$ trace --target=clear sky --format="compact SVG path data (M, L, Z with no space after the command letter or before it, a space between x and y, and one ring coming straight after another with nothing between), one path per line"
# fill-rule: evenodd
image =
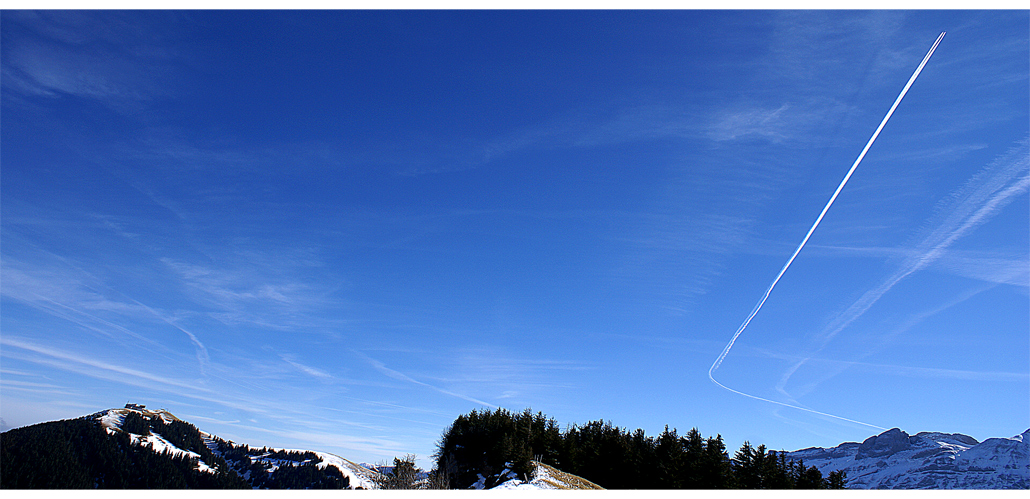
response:
M252 444L321 450L368 463L416 452L425 467L444 428L457 416L479 408L534 409L567 424L600 419L655 435L668 426L723 436L731 453L745 440L787 450L862 440L887 428L965 433L980 439L1012 436L1030 428L1029 15L1027 11L409 12L2 12L0 412L6 428L77 416L133 402L166 409L212 433ZM737 395L710 382L707 371L792 253L940 31L945 38L811 239L715 374L733 390L857 421L852 423Z

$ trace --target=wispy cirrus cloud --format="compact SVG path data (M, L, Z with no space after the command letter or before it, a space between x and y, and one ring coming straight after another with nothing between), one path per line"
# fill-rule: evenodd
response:
M801 96L778 105L772 105L756 102L743 102L712 110L708 114L703 132L705 137L719 143L746 140L760 140L775 144L785 143L798 144L809 144L814 140L820 140L820 147L826 147L826 137L818 133L818 128L839 120L850 113L856 112L855 108L828 95Z
M384 454L399 449L395 442L377 437L358 437L339 433L337 429L341 424L386 432L383 427L373 428L361 423L349 423L338 418L320 418L312 421L312 416L295 397L281 397L271 398L252 396L247 391L227 390L223 387L207 386L190 379L178 378L149 371L39 343L27 338L16 337L6 334L0 340L5 358L43 365L95 379L169 394L181 399L191 399L252 414L282 423L282 426L264 427L245 427L250 430L261 431L280 436L307 440L317 434L324 438L323 444L331 443L353 449L375 449ZM54 389L46 386L35 386L22 382L16 386L25 390L44 390L52 394ZM280 428L303 427L311 430L308 434L302 435L294 431ZM85 396L69 389L69 396Z
M1024 287L1030 287L1030 260L1025 259L1000 257L989 255L972 254L965 252L949 252L937 260L935 267L952 274L993 283Z
M120 299L102 291L107 287L102 281L62 259L49 265L27 263L7 256L2 263L3 284L0 293L3 297L21 303L52 317L69 322L123 346L142 349L165 357L175 354L173 350L149 334L141 332L138 327L123 325L126 318L138 326L138 321L151 322L160 316L151 309L131 300Z
M1030 373L987 371L978 371L928 367L880 364L851 361L824 361L834 363L840 362L844 367L856 368L894 376L899 376L930 379L947 379L992 382L1025 382L1030 380Z
M173 397L177 406L188 405L187 399L233 410L237 413L253 414L266 422L261 425L243 425L238 421L219 421L204 417L189 417L217 426L222 436L231 436L236 429L262 433L275 437L274 442L281 445L284 438L316 443L324 447L335 446L351 452L362 452L384 457L400 454L406 446L395 439L389 427L320 416L303 398L285 396L265 397L228 382L224 385L202 384L193 379L177 377L73 352L25 338L5 334L0 340L4 359L37 364L122 386L134 387L144 393L166 393ZM28 396L45 396L50 401L56 396L68 397L71 401L90 399L89 395L70 387L64 387L49 382L17 380L5 375L0 384L6 394L5 404L18 405L23 401L9 392L18 392ZM228 381L219 375L236 370L213 366L217 370L212 381ZM392 418L390 414L367 411L361 414L368 418ZM74 406L97 410L95 405L71 402ZM432 427L435 434L440 423L424 424ZM68 417L62 413L58 419Z
M324 371L301 363L296 360L296 356L291 354L281 354L278 355L283 361L300 371L317 378L326 379L333 379L332 375Z
M455 397L487 407L497 407L496 405L472 397L423 382L415 379L399 371L394 370L388 367L383 363L364 354L353 349L352 352L365 360L376 370L386 376L396 380L425 387L449 396Z
M940 253L938 258L928 264L926 269L943 273L992 283L1026 287L1030 287L1030 261L1026 253L998 251L983 251L946 248ZM909 247L840 246L817 245L809 245L809 257L834 257L838 256L880 258L889 258L897 261L917 257L921 254L920 249Z
M196 350L196 358L200 367L201 374L204 374L206 368L210 361L210 356L206 346L199 340L195 334L179 325L173 318L170 318L146 305L134 299L129 298L131 301L142 307L151 314L172 327L185 334L194 345Z
M150 100L164 93L163 87L175 74L171 67L176 57L173 51L158 47L158 41L174 32L165 28L176 15L158 14L148 17L153 23L146 26L138 24L139 18L131 21L122 13L98 14L86 11L6 11L4 15L6 29L18 32L20 36L5 44L2 68L5 87L26 95L54 97L68 95L99 101L119 110L136 109L138 103Z
M198 386L195 381L172 378L74 353L37 343L25 338L4 335L0 340L0 344L41 355L33 357L18 356L20 359L40 364L44 364L96 378L164 391L171 391L178 394L195 394L205 393L213 395L217 392ZM4 352L4 356L15 357L9 349Z
M495 398L529 401L543 393L558 393L563 390L573 389L576 385L569 375L573 373L596 370L596 367L582 361L541 358L531 358L515 356L508 352L491 349L464 348L452 353L453 361L447 371L433 378L441 384L456 387L461 390L482 393L493 393Z
M720 113L713 121L709 135L713 139L719 141L732 140L748 136L756 136L776 142L786 139L786 123L783 115L791 108L788 104L784 104L774 109L752 108L748 109L726 110Z
M305 256L291 253L278 258L274 255L251 252L239 256L222 254L218 257L236 262L220 266L205 265L178 258L163 257L159 260L177 276L177 283L191 300L204 309L204 313L226 324L234 325L246 323L274 329L281 329L325 323L315 313L330 304L326 297L332 290L312 287L304 276L321 267L320 263Z
M202 373L211 359L206 347L194 333L182 326L176 318L112 289L107 282L82 269L69 259L40 250L34 263L6 257L2 265L4 285L0 295L17 301L56 318L62 319L99 334L119 344L128 345L127 338L137 340L130 345L135 348L143 347L166 356L174 352L152 334L137 332L141 325L165 324L184 334L195 347L196 358Z
M775 386L776 391L791 400L796 401L795 397L800 397L814 390L820 385L855 366L864 364L857 361L830 361L809 355L804 357L793 355L785 358L791 361L792 365L784 372ZM895 326L881 335L882 340L886 341L903 334L925 320L960 304L996 286L994 285L983 285L978 287L970 288L940 305L911 313L902 320ZM819 372L817 378L793 389L789 393L786 389L787 384L800 368L813 360L820 362L826 369ZM872 355L877 347L869 344L864 352L859 352L857 358L862 359ZM930 371L920 371L916 369L901 369L910 376L914 373L920 372L924 374ZM991 376L983 376L985 380ZM904 366L893 366L899 368Z
M0 379L0 386L5 390L15 390L33 393L34 394L45 395L49 397L57 395L69 397L79 395L67 387L50 383L26 382L28 381L14 380L7 377Z
M856 66L877 77L882 77L910 65L925 49L922 42L909 44L901 51L892 48L899 46L899 37L906 34L903 30L906 14L902 12L872 11L855 16L832 11L784 11L776 14L771 22L772 32L768 48L769 54L762 62L762 72L770 72L775 77L803 83L807 91L843 85L855 87L863 82L854 77Z

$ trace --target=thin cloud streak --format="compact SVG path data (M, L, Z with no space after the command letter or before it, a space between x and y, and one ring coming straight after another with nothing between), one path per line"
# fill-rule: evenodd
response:
M997 251L975 251L944 248L937 259L927 265L926 269L957 276L986 282L1024 287L1030 287L1030 261L1025 253ZM813 257L837 257L841 256L875 258L887 257L896 260L917 258L924 253L922 249L911 247L838 246L822 245L809 245L808 256Z
M537 393L552 393L556 390L565 390L574 389L575 385L569 379L569 373L594 370L595 367L580 361L572 361L518 358L509 356L494 349L471 349L455 353L453 364L457 375L441 376L433 379L454 387L474 386L477 392L493 393L496 399L533 399Z
M882 297L899 282L910 275L925 268L943 256L947 248L957 240L984 223L1016 197L1025 193L1030 189L1030 176L1020 176L1030 165L1029 151L1025 140L1021 145L1013 148L974 177L949 198L958 200L959 204L934 231L929 234L917 247L920 251L906 259L898 270L878 286L868 291L832 322L821 336L819 346L814 352L819 352L837 335L865 313ZM785 393L782 389L793 375L808 361L807 357L788 368L777 385L781 393Z
M215 392L199 386L195 383L163 377L146 372L84 357L6 335L0 339L1 344L44 355L48 357L98 369L104 372L117 374L122 376L105 375L90 371L86 371L67 364L56 364L57 367L103 379L125 383L134 384L148 388L155 388L150 384L141 384L137 381L132 380L144 380L157 383L166 386L161 390L166 391L173 387L215 394ZM25 358L31 362L55 364L37 359ZM5 355L10 353L5 351Z
M113 333L118 332L145 343L144 348L153 353L165 356L175 352L163 344L109 320L100 317L84 310L116 313L125 318L141 318L145 316L152 316L184 333L196 347L195 355L202 373L207 369L210 359L207 349L194 334L177 325L173 321L137 300L127 297L132 303L113 300L96 291L80 279L61 273L50 271L23 272L12 268L5 262L3 295L21 302L54 317L68 321L83 328L100 334L126 347L140 348L140 344L129 344ZM61 259L65 263L94 280L92 275ZM145 346L156 346L157 350Z
M995 283L971 289L953 298L946 303L931 309L912 314L883 338L883 342L902 334L928 318L944 311L996 286ZM813 358L809 356L801 359L785 371L775 388L783 395L793 400L794 396L787 392L785 387L789 380L798 369ZM813 390L821 383L836 376L847 369L848 365L838 365L834 371L825 374L818 380L809 384L800 390L796 390L797 396L801 396ZM859 356L863 358L871 355L871 351Z
M1030 380L1030 373L1020 372L990 371L982 371L913 366L896 364L882 364L865 362L854 360L846 360L823 357L808 357L808 363L834 368L833 375L823 376L820 381L809 384L798 396L804 395L817 385L848 369L858 368L871 372L893 376L901 376L913 378L965 380L989 382L1025 382ZM759 354L764 357L789 361L797 361L803 357L774 351L760 350ZM917 322L948 307L942 307L929 313L918 314ZM898 334L908 328L899 328L893 332L892 336ZM784 396L794 400L794 395L781 391ZM784 387L777 386L778 391ZM952 302L949 306L956 304Z
M296 361L294 355L284 354L280 354L279 356L284 362L305 373L318 378L327 379L333 379L333 376L321 370L300 363Z
M351 435L329 432L325 432L286 430L242 424L238 421L222 421L207 417L191 415L185 416L191 419L226 425L230 428L237 428L271 435L281 439L295 439L324 446L328 445L340 447L352 450L372 453L382 455L397 454L403 449L403 445L393 440L355 437ZM291 421L289 424L303 427L308 426L312 422L305 422ZM330 424L348 424L347 422L334 420L326 422ZM384 428L371 428L380 431Z
M159 313L150 307L134 299L130 298L129 299L149 312L164 322L187 335L190 340L196 347L196 357L203 376L210 361L210 357L206 348L193 333L185 329L163 315Z
M834 361L849 367L857 367L872 370L893 376L902 376L935 379L949 379L991 382L1025 382L1030 380L1030 373L978 371L895 365L877 364L853 361Z
M1023 142L976 175L958 191L949 196L960 203L939 226L916 246L918 252L905 260L897 271L878 286L868 291L853 304L830 325L822 340L823 345L862 315L896 284L909 275L923 269L943 256L951 244L988 220L1017 196L1026 193L1030 187L1030 176L1019 175L1030 167L1030 158L1027 143Z
M170 393L174 395L203 401L238 410L256 413L273 419L293 421L287 415L293 413L299 416L307 414L294 408L267 406L264 402L253 400L239 400L223 391L206 388L187 381L164 377L136 369L87 358L57 349L36 344L30 341L5 335L0 341L2 345L44 355L50 359L18 355L6 347L3 353L6 357L49 366L98 379L158 391ZM366 445L360 442L375 442L336 434L332 440L342 443L351 442L356 445L355 449L366 449ZM293 433L254 427L247 427L252 430L259 430L282 436L298 436ZM337 420L326 421L330 424L347 424L364 428L373 428L366 425Z
M497 405L437 387L414 379L398 371L388 368L383 363L353 349L353 353L363 358L379 372L391 378L429 388L438 392L488 407L497 408Z

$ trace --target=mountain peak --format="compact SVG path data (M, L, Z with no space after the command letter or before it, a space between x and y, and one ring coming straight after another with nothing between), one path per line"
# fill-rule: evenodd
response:
M910 436L905 432L897 428L893 428L875 436L870 437L864 441L859 447L855 458L858 459L888 455L906 450L911 447Z
M803 459L806 465L815 466L824 474L837 470L845 471L849 479L848 488L871 489L1023 489L1030 487L1030 430L1012 438L992 438L979 442L970 436L956 433L921 432L911 436L897 427L868 438L860 444L846 443L827 449L818 447L786 453L789 459Z

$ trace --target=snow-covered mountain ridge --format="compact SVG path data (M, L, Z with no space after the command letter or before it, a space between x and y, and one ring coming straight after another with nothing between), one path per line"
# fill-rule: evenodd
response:
M860 489L1030 489L1030 430L1009 438L990 438L981 442L967 435L932 432L921 432L911 436L900 429L894 428L860 442L849 442L830 448L815 447L786 453L788 459L803 460L806 466L815 466L825 474L835 470L847 471L848 488Z
M270 475L283 466L296 466L302 464L314 464L320 471L333 466L348 482L351 489L360 488L367 489L376 488L377 472L333 454L307 450L256 448L226 440L198 429L199 436L212 454L221 458L248 482L254 483L260 472ZM155 432L135 433L125 425L126 418L133 412L148 421L159 420L166 423L181 420L166 410L150 410L141 405L125 408L109 409L85 417L98 421L108 433L122 432L128 434L133 444L152 447L158 453L166 451L174 455L188 455L198 460L197 471L215 472L214 463L208 463L196 452L179 448Z

